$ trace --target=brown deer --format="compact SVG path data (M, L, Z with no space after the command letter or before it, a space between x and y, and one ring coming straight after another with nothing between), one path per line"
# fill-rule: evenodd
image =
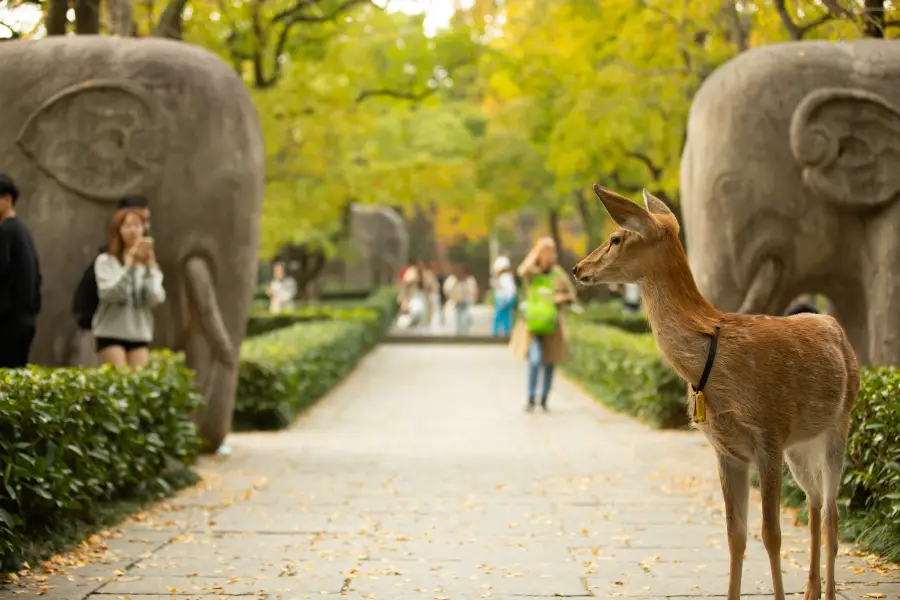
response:
M825 599L835 600L835 560L838 549L838 517L837 500L852 405L857 395L860 381L858 362L841 326L831 316L806 313L788 317L722 313L706 301L697 288L678 234L679 222L665 204L644 189L645 209L608 189L595 185L593 189L618 227L607 241L575 266L572 273L581 285L638 282L656 342L676 372L689 384L688 411L716 451L720 481L724 498L730 559L728 600L740 598L743 558L746 547L750 464L758 468L762 501L762 538L769 558L775 599L784 600L781 560L780 502L784 458L808 498L811 562L804 600L817 600L821 597L820 555L823 508L826 534Z

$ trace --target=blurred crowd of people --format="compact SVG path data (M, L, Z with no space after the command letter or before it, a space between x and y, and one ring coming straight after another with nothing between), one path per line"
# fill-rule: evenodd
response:
M405 267L400 274L399 311L398 326L407 329L426 329L436 330L448 323L448 311L454 315L455 331L457 335L468 335L472 323L471 314L472 308L480 299L480 290L475 278L464 265L449 265L442 268L436 263L429 264L424 261L418 261Z

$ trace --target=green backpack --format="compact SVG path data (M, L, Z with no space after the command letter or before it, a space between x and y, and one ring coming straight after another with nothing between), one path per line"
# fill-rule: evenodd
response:
M527 293L524 313L527 328L530 333L541 336L553 334L557 330L558 309L555 299L554 281L556 273L552 273L537 275L533 278Z

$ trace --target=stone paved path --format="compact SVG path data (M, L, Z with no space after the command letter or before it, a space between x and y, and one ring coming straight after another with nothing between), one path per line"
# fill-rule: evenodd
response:
M80 554L58 560L67 575L0 591L0 598L32 597L43 583L48 600L157 600L198 598L443 600L572 597L721 597L726 588L727 552L713 459L701 435L656 432L606 411L565 380L558 381L549 414L526 414L522 409L523 368L502 347L395 346L381 347L341 386L288 432L233 436L234 456L204 461L205 482L161 507L91 541ZM842 598L900 598L897 572L879 572L846 550L839 559ZM784 577L790 593L803 592L807 556L806 532L785 516ZM755 532L748 546L744 580L744 596L763 598L770 588L764 549ZM759 503L750 508L753 532L759 531ZM90 557L86 567L64 564Z

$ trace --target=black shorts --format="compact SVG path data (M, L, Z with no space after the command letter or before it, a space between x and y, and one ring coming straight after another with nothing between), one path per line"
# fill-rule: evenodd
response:
M149 343L145 342L124 340L112 338L98 337L96 340L96 351L99 352L109 347L116 346L122 347L126 352L149 347Z

